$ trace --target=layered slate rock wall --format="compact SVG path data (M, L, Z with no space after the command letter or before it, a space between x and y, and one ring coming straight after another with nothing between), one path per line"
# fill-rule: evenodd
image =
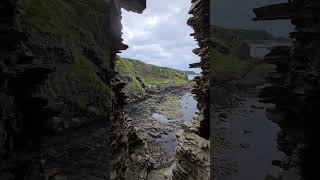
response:
M193 124L177 133L178 143L175 153L176 159L172 168L172 179L177 180L184 180L182 179L195 180L202 179L206 180L210 178L210 164L209 160L210 150L210 140L209 142L210 130L209 103L208 99L209 97L209 42L210 38L209 15L209 0L192 0L192 6L189 13L193 15L188 21L188 25L192 26L195 32L190 35L194 36L198 43L199 47L193 51L196 54L201 58L201 62L189 65L192 68L201 68L202 72L202 75L195 78L196 85L194 87L192 91L196 96L198 102L199 116L193 120Z
M44 1L24 0L17 1L9 0L0 2L0 71L1 75L0 130L0 179L72 179L107 179L109 174L109 159L108 133L110 126L109 116L110 86L110 79L108 75L110 66L110 60L109 56L111 43L109 28L109 7L107 2L102 0L91 3L56 1L42 0Z
M279 143L280 147L290 158L281 163L282 167L286 167L290 171L297 171L301 173L305 179L311 179L315 178L315 172L311 165L316 162L312 162L311 147L314 147L316 141L312 141L318 131L314 125L319 120L320 84L319 78L320 72L319 60L320 56L319 42L320 23L319 18L320 6L320 2L316 0L293 0L288 3L276 4L255 9L256 20L268 20L289 19L295 27L295 32L290 33L290 37L293 39L293 47L278 47L265 57L265 61L272 63L277 65L277 73L275 73L269 78L273 85L264 89L262 96L266 102L271 102L276 104L276 109L270 110L274 113L281 114L284 118L278 122L282 129L282 131L279 136Z
M130 146L129 137L131 130L129 129L126 117L123 111L124 101L126 97L123 91L125 84L121 79L115 69L116 56L120 51L128 48L128 46L122 43L123 39L121 38L122 34L121 15L121 7L129 11L132 11L140 13L146 8L146 0L111 0L111 20L110 24L112 39L112 49L110 53L111 61L111 68L112 70L111 75L112 93L111 120L112 124L111 129L111 151L112 159L111 168L110 179L119 180L130 178L126 176L128 169L129 151Z
M192 27L195 31L192 35L197 40L199 47L192 51L200 57L200 63L195 63L190 65L191 68L201 68L203 75L195 77L196 85L192 91L196 96L198 103L198 108L203 116L200 121L199 132L198 132L200 136L209 139L210 133L209 100L208 102L209 96L209 71L210 73L209 64L209 47L210 37L209 14L209 7L210 3L209 0L192 0L192 6L189 13L193 15L188 21L188 25Z

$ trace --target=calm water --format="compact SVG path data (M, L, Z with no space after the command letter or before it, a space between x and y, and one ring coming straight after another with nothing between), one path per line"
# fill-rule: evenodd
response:
M272 105L267 105L259 102L257 98L248 97L244 102L244 106L238 109L239 111L230 117L231 133L230 135L232 150L224 154L229 160L238 162L237 172L226 178L221 178L228 180L263 180L267 174L276 174L281 169L272 165L272 160L281 160L285 155L277 147L277 135L280 130L279 126L267 118L265 112L265 108ZM259 107L257 108L252 107L252 105Z
M190 93L188 93L184 95L181 100L181 106L183 113L183 120L187 122L191 122L193 117L195 116L196 112L198 112L197 106L197 102L194 98L194 96Z
M196 114L197 110L197 102L194 98L194 96L190 93L186 93L181 99L180 103L181 109L183 113L183 121L186 122L191 122L191 121ZM176 134L178 130L177 128L173 128L175 129L171 132L167 134L163 134L160 136L162 137L155 141L158 142L163 142L163 146L165 151L168 156L173 156L177 143ZM170 122L167 118L167 117L158 113L153 113L152 117L162 123L166 123ZM179 107L177 107L177 110L179 110Z

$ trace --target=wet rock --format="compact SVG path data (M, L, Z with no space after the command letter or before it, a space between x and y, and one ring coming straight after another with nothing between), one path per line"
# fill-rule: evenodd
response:
M175 134L171 135L175 127L179 126L183 122L180 121L182 114L180 111L182 109L176 108L180 106L181 96L177 95L173 92L168 92L164 94L154 95L138 104L130 104L126 106L127 110L126 110L129 114L130 125L133 126L136 131L137 138L143 139L146 143L146 149L147 150L143 151L149 161L144 161L144 156L138 156L139 153L136 152L130 155L130 162L129 166L131 177L138 177L141 175L137 175L140 170L134 169L138 166L140 166L142 171L143 167L144 169L143 163L148 163L148 169L155 169L166 168L172 164L173 154L169 153L164 144L169 143L175 143ZM153 112L161 112L162 116L169 117L168 123L163 123L158 119L152 117ZM162 139L161 138L166 136L170 137L170 140ZM141 163L137 165L138 161ZM135 109L141 109L138 111ZM175 148L174 146L169 148ZM171 136L173 136L172 140Z

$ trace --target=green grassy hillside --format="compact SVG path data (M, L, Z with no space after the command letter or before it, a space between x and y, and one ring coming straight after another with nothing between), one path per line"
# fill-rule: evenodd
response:
M181 86L186 85L191 81L188 81L187 76L188 72L174 69L165 67L161 67L145 63L139 60L119 58L116 65L116 69L123 78L129 81L127 89L127 92L136 95L143 95L146 91L148 89L154 86L160 87L175 86Z

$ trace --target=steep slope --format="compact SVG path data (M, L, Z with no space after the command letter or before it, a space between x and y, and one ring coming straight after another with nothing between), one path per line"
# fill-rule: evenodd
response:
M211 26L210 33L214 35L210 37L211 48L210 49L210 59L211 57L210 65L215 73L214 72L214 77L210 78L214 81L219 82L241 78L248 70L250 66L250 49L247 43L245 43L243 39L236 33L232 30L216 26Z
M124 89L127 96L129 96L129 101L133 101L136 98L141 98L146 95L147 92L153 91L157 89L163 90L168 87L179 86L184 86L190 83L190 81L188 81L187 72L170 68L165 67L161 67L145 63L139 60L119 58L116 64L116 69L119 73L121 77L127 84Z

